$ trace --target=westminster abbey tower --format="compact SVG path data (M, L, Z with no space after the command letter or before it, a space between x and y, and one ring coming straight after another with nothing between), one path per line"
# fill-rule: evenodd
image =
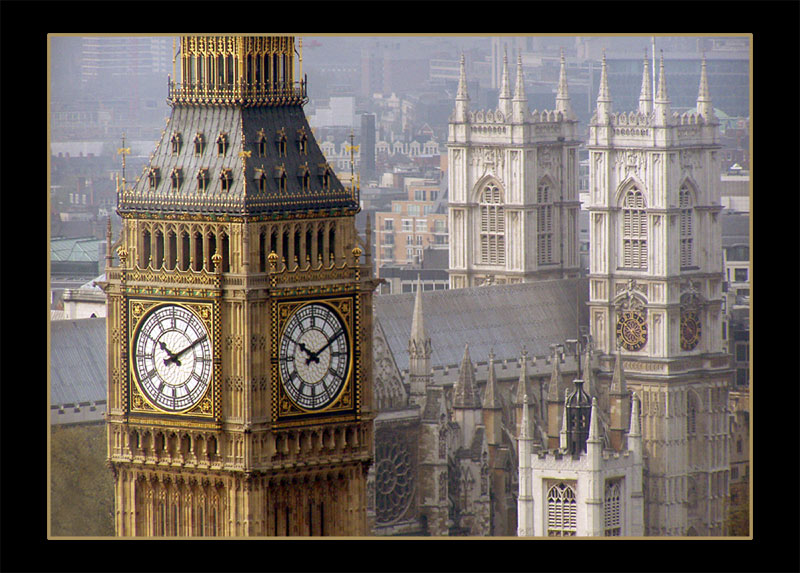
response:
M600 378L611 379L615 363L621 360L628 387L641 401L641 429L645 459L644 502L645 535L723 535L729 475L728 387L731 375L729 359L722 346L722 272L719 181L720 146L718 122L710 101L705 59L702 63L696 110L679 115L671 111L662 55L654 94L646 56L638 110L613 112L604 57L595 114L591 119L588 144L590 168L590 252L589 299L591 336L600 358Z
M451 289L490 284L510 284L537 280L576 277L579 273L578 232L578 122L572 110L567 86L565 62L562 54L560 77L555 109L529 112L527 105L521 59L517 62L516 85L512 96L507 57L505 58L497 110L470 110L464 59L462 55L460 75L454 111L450 119L448 143L450 261L449 272Z

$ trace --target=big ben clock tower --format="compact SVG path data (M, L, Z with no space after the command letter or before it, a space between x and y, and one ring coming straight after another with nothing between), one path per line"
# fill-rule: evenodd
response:
M356 234L354 217L359 208L357 189L343 187L320 151L302 110L307 98L301 67L296 74L294 37L185 36L180 39L181 81L169 81L170 119L145 171L131 184L123 178L118 187L118 212L124 220L118 250L119 267L107 267L108 333L108 455L115 481L115 527L117 536L245 536L366 535L366 473L372 457L372 294L376 285Z
M728 387L732 370L722 344L722 264L719 183L719 129L709 95L705 58L700 67L701 76L696 110L679 115L671 111L662 56L655 95L646 56L638 110L613 113L604 55L596 113L591 121L588 147L590 156L590 324L596 349L600 352L601 377L610 380L616 361L621 361L628 387L641 399L641 420L645 458L644 494L645 536L724 535L729 475Z

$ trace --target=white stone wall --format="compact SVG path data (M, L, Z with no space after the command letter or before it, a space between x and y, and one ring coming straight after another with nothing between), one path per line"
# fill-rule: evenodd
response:
M537 454L531 455L533 511L533 536L547 536L547 492L552 483L560 481L574 482L578 501L577 514L577 536L603 536L603 499L606 480L620 480L622 485L621 516L622 536L642 536L641 475L641 461L634 453L627 451L617 455L603 456L599 463L587 453L574 460L571 455L556 456L551 452L542 458Z

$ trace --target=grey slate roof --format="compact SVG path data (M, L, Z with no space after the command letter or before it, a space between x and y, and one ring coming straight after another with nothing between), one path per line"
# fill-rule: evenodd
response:
M107 391L106 384L107 373L106 340L106 318L91 318L86 319L51 321L50 326L50 404L55 405L88 403L106 400Z
M82 262L97 262L99 259L99 246L102 241L92 236L90 237L73 238L55 237L51 238L50 243L50 257L53 262L59 261Z
M326 160L313 135L301 105L287 105L243 107L233 106L190 106L176 105L149 164L134 183L132 195L120 202L120 211L162 211L168 213L203 212L241 215L305 209L357 208L357 204L335 175L331 174L329 191L323 193L320 167ZM171 191L171 174L174 168L181 168L182 183L178 192ZM150 168L158 168L160 179L154 192L150 191L147 173ZM307 163L310 175L310 192L303 192L300 168ZM228 134L228 149L224 156L219 155L216 140L221 133ZM286 156L278 156L277 132L284 129L286 137ZM226 191L221 190L220 175L223 169L231 169L231 187ZM285 168L287 188L284 192L279 191L276 170L279 165ZM200 192L197 177L201 168L208 170L208 188ZM194 139L197 133L203 133L205 144L202 154L195 155ZM307 136L307 154L300 154L298 132L303 128ZM171 137L180 132L182 142L179 154L173 155ZM266 143L266 155L260 158L258 132L263 129ZM262 167L266 177L266 191L260 193L257 178ZM250 152L243 172L241 151Z
M529 356L544 356L552 354L548 345L576 337L578 320L582 326L588 324L588 279L579 278L439 291L423 292L423 304L426 333L432 344L431 363L433 367L460 364L467 342L473 360L487 360L490 350L494 349L497 361L519 358L522 345L526 346ZM410 293L375 296L375 317L380 323L398 368L402 371L408 369L408 349L415 294Z

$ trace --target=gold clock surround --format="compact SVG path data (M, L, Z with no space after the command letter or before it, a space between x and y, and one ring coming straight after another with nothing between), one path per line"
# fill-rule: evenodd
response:
M696 311L685 310L681 313L680 326L680 340L681 350L688 351L695 349L699 343L702 333L702 326Z
M203 396L195 405L183 411L171 411L160 408L154 404L141 387L135 371L134 343L130 345L127 358L131 366L128 370L128 413L135 415L151 415L175 417L185 417L215 420L218 416L220 367L219 366L219 327L215 302L200 302L195 299L168 299L128 298L128 322L127 327L132 342L144 320L159 307L172 304L186 309L202 322L212 341L213 360L210 383Z
M368 249L363 260L354 219L360 209L357 184L344 187L334 173L320 170L327 164L302 111L306 83L295 81L291 60L296 53L290 37L225 37L224 41L210 37L181 37L181 78L169 82L170 119L147 167L162 173L154 190L147 176L117 179L117 212L124 222L118 243L119 266L106 257L108 309L108 453L115 484L115 531L118 536L290 536L363 535L367 532L367 470L373 457L372 364L371 353L372 295L379 282L372 277ZM141 319L159 304L180 304L201 317L213 340L213 377L204 399L183 413L155 409L136 384L131 349ZM341 391L333 402L313 412L278 408L277 340L291 307L311 303L333 305L347 330L351 354ZM198 162L192 138L213 117L218 130L206 133L203 150L210 190L194 170ZM309 166L309 182L288 171L285 180L274 177L285 160ZM176 165L183 170L184 182L172 189L169 175ZM213 142L221 132L229 135L222 156ZM289 144L280 149L273 137L283 129ZM224 193L218 173L232 176ZM257 70L261 82L250 82Z
M357 307L359 296L351 295L327 298L317 297L313 298L273 300L274 316L272 331L272 348L278 348L280 339L288 322L294 314L304 307L313 304L323 304L334 311L344 326L349 341L351 354L344 382L336 398L329 404L320 410L309 410L301 407L294 402L283 387L277 355L272 357L272 413L276 426L295 425L304 425L310 423L320 423L344 416L357 418L360 411L360 393L356 381L356 374L360 367L360 347L359 337L355 335L359 331Z
M648 332L646 316L643 313L636 310L622 311L617 317L616 330L616 337L619 345L626 350L631 351L638 351L643 349L647 342L648 338Z

